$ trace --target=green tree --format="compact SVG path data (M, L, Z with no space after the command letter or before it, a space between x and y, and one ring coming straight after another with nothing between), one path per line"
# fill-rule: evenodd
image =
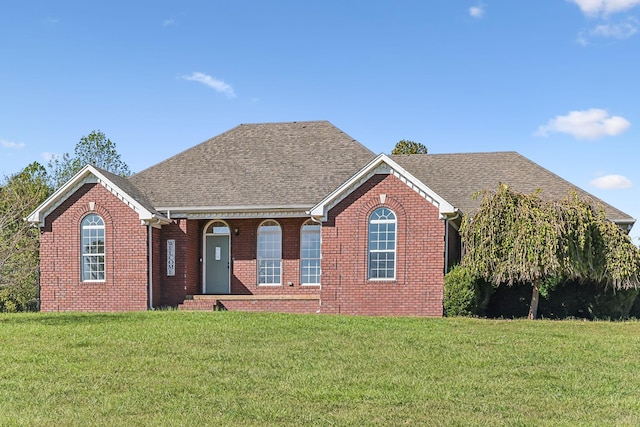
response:
M420 143L409 140L405 140L403 139L398 142L395 146L391 153L392 155L405 154L427 154L427 147Z
M5 177L0 185L0 311L16 311L35 310L37 306L38 291L39 239L39 231L24 220L26 216L48 197L51 191L47 183L47 173L44 167L35 161L14 176Z
M500 184L496 192L482 192L481 208L471 216L464 215L460 231L464 247L462 265L468 268L474 276L491 282L498 286L519 282L532 284L532 294L528 318L536 318L539 294L545 295L560 280L587 280L609 285L616 289L637 288L640 284L640 251L620 228L606 219L602 210L597 209L589 199L579 199L575 193L560 201L546 201L540 198L539 193L527 195L512 191L507 185Z
M106 137L104 133L94 130L87 136L82 137L75 147L73 156L67 153L59 157L52 159L48 164L50 180L50 185L56 189L66 182L81 169L87 164L91 164L97 167L118 175L127 176L131 174L129 167L121 158L120 154L116 151L116 144Z

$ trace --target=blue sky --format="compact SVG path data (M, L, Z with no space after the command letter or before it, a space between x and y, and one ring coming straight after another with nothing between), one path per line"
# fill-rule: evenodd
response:
M248 1L159 1L59 2L27 0L4 2L0 8L0 175L13 174L34 160L44 164L49 156L70 152L81 137L99 128L110 138L133 171L138 171L242 123L315 120L328 120L377 153L388 153L400 138L424 143L432 153L514 150L635 217L640 219L640 176L638 139L640 134L640 0L528 0ZM640 237L640 223L631 234Z

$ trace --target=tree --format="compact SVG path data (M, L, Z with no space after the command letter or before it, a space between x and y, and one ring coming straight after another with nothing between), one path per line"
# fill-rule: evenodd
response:
M510 285L516 282L531 283L533 289L528 318L536 318L539 295L544 294L559 280L574 279L602 283L617 289L637 288L640 284L640 252L625 233L617 226L606 219L602 210L597 209L589 199L579 199L575 193L560 201L546 201L541 199L538 192L528 195L514 192L506 185L500 184L496 192L482 192L481 208L472 216L464 215L460 231L464 247L463 265L470 269L474 276L490 281L497 286Z
M45 168L35 161L18 173L10 177L5 177L0 187L0 311L16 311L35 310L37 306L38 291L39 239L39 231L24 220L26 216L48 197L51 191L47 183L47 174Z
M403 139L398 142L395 146L391 153L392 155L405 154L427 154L427 147L420 143L408 140Z
M55 157L48 164L51 187L57 188L66 182L88 163L112 173L123 176L129 176L131 173L127 164L121 160L120 154L116 151L116 144L106 137L104 133L94 130L87 136L82 137L75 147L73 156L66 153L60 157Z

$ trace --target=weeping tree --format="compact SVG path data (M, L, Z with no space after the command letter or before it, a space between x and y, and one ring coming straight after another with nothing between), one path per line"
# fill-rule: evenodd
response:
M480 209L471 216L464 215L460 232L464 248L463 265L469 268L474 276L491 282L498 286L526 283L532 284L532 294L528 318L536 318L540 293L544 296L553 285L561 280L595 281L617 289L637 288L640 284L640 252L625 233L617 226L606 219L602 209L597 209L590 199L581 199L574 193L559 201L542 200L538 191L528 195L513 191L506 185L500 184L496 192L480 192L475 197L482 196Z

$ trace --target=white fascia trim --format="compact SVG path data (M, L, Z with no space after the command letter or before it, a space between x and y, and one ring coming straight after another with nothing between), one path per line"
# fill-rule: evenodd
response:
M262 207L247 208L233 207L224 208L222 207L202 208L158 208L158 210L165 213L167 218L174 219L219 219L223 220L228 219L268 218L298 218L307 217L308 206L303 207L278 208Z
M384 154L380 154L366 166L330 194L315 206L308 212L312 217L319 218L326 220L328 211L334 207L373 176L377 174L390 174L395 176L415 191L422 197L438 208L441 220L456 213L457 209L402 167L394 161Z
M149 211L133 198L107 178L92 165L87 165L56 191L31 213L26 219L30 223L39 225L40 227L44 226L45 218L73 194L83 185L87 183L99 183L125 204L138 213L140 219L143 224L148 224L154 226L159 226L163 223L170 222L165 218Z
M636 220L632 218L630 219L611 219L610 221L614 223L620 227L626 229L627 234L630 232L634 225L636 221Z

